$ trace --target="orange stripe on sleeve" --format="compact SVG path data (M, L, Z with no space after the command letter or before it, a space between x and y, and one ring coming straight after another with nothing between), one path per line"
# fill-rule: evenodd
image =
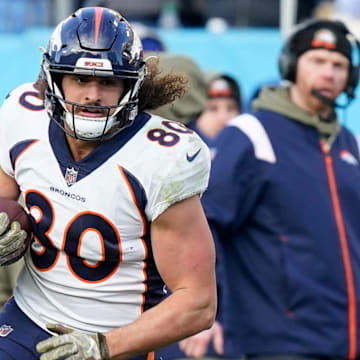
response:
M15 167L16 163L21 156L32 146L38 142L39 142L39 140L35 140L32 142L24 149L19 153L14 162L14 169L16 166Z

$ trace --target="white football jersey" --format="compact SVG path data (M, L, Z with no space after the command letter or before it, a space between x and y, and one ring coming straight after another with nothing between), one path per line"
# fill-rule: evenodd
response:
M77 162L73 160L63 132L54 121L50 121L36 90L32 84L26 84L13 91L2 107L0 114L0 139L2 146L0 161L1 168L16 180L25 199L26 207L32 216L35 239L25 257L25 267L20 276L15 293L15 301L28 317L44 329L47 322L58 323L86 332L102 332L131 323L144 311L161 300L164 286L154 263L150 239L150 223L174 203L203 192L207 186L209 174L210 160L208 148L195 133L181 124L144 113L139 114L132 126L122 131L113 138L103 143L87 157Z

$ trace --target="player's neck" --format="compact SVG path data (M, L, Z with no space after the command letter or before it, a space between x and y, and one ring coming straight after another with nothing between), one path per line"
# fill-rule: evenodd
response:
M69 146L70 151L74 160L79 161L87 156L98 146L98 142L89 141L85 141L77 139L74 138L68 135L66 135L67 142Z

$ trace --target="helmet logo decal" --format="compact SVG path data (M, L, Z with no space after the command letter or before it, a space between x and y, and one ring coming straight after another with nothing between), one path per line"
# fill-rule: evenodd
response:
M85 61L84 66L87 67L97 67L102 68L104 67L104 63L100 61Z
M98 39L99 32L101 21L103 10L101 7L95 7L95 44L97 43Z
M86 58L79 58L76 63L75 69L74 72L77 73L83 73L85 74L89 72L89 70L112 70L112 66L111 62L107 59Z

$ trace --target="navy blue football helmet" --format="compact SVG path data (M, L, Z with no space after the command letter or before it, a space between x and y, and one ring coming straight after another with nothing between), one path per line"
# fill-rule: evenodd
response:
M55 29L50 39L42 60L42 70L47 83L47 89L45 93L45 107L50 116L65 132L74 137L83 140L101 140L109 138L132 123L138 113L138 93L144 79L146 69L141 41L125 18L115 11L105 8L97 7L81 8L59 24ZM61 79L64 74L72 74L102 77L113 77L125 80L125 92L118 104L111 106L82 105L65 100L63 94L61 86ZM100 110L107 115L97 119L75 115L75 108L80 106L95 110ZM67 110L66 104L70 104L72 111ZM115 109L114 113L110 116L111 109ZM65 128L65 123L70 130Z

